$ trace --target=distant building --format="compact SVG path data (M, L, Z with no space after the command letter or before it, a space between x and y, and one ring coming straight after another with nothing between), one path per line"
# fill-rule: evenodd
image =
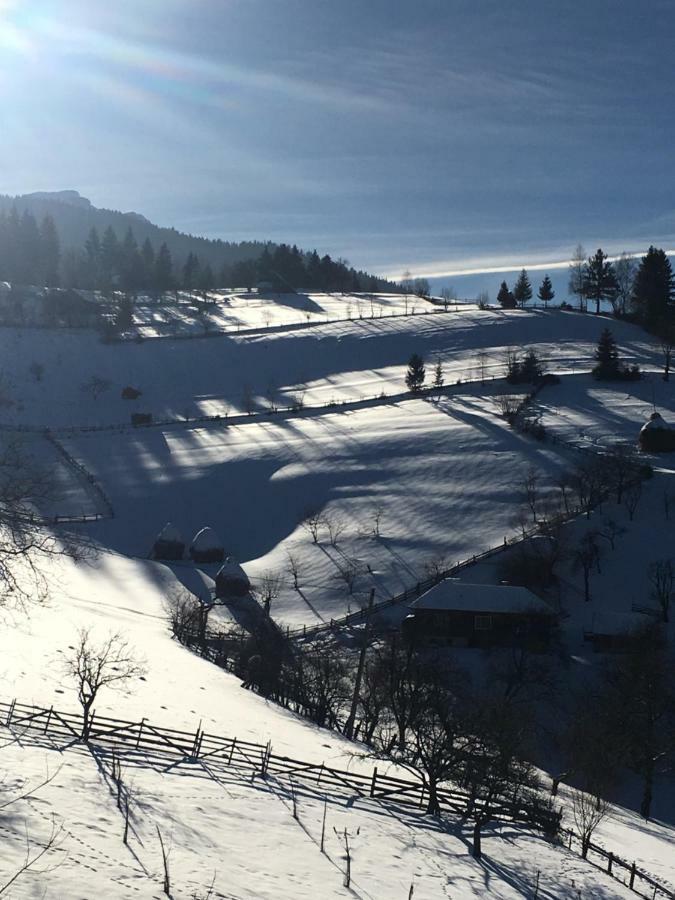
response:
M534 647L545 647L549 641L556 614L548 604L524 587L498 585L466 584L453 579L448 579L433 587L410 605L411 614L404 620L403 629L407 638L425 643L444 643L459 646L477 647L513 644L517 642L524 642Z
M596 652L621 652L629 648L632 636L645 621L644 615L640 616L634 613L594 612L583 633L584 641L590 643Z
M200 530L195 536L190 546L189 553L191 559L197 563L212 563L223 562L225 557L224 545L214 530L208 526Z
M177 528L171 523L167 523L160 532L153 546L152 556L156 559L169 560L179 560L183 558L185 550L185 544Z

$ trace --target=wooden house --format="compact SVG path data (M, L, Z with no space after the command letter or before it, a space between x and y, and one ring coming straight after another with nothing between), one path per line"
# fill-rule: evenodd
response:
M448 578L430 589L410 605L411 614L403 621L403 632L408 639L424 643L437 643L471 647L506 646L524 642L535 648L545 648L549 641L556 616L551 606L525 587L483 584L467 584Z

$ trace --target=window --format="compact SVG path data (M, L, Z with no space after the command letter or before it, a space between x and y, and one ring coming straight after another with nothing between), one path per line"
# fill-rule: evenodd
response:
M476 615L474 618L474 630L478 631L489 630L492 628L492 615Z

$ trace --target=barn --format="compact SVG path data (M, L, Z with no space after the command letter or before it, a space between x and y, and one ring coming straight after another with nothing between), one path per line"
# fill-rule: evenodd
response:
M463 583L454 579L448 579L434 586L410 605L410 612L402 626L406 638L424 643L439 643L470 647L504 646L525 642L532 647L544 648L549 643L556 615L550 605L526 588L517 586Z
M209 527L204 527L195 535L190 546L189 553L191 559L196 563L223 563L225 556L224 545L214 530Z
M162 529L158 535L153 546L152 557L156 559L171 560L182 560L185 550L185 544L179 531L170 521Z

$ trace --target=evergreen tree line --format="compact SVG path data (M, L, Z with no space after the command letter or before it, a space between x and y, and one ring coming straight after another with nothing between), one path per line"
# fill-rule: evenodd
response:
M39 224L32 212L25 210L20 216L15 205L7 212L0 210L0 279L19 285L60 286L103 291L120 290L130 294L142 292L159 293L180 289L205 293L216 288L252 288L263 281L271 290L282 292L293 291L301 288L320 291L355 291L400 290L396 284L354 269L343 260L301 251L294 245L265 246L259 257L232 263L224 263L216 272L209 262L200 260L197 254L190 252L183 264L176 263L165 241L157 249L148 237L139 246L132 227L128 227L122 240L110 225L101 233L93 226L81 250L62 251L58 231L52 217L47 213Z
M663 250L651 246L645 255L638 261L624 253L615 262L611 262L601 248L594 255L587 258L583 247L577 246L570 266L569 292L577 298L580 311L587 311L589 303L594 304L596 314L600 313L602 304L609 303L615 316L629 318L657 331L670 327L675 319L675 281L669 258ZM512 289L503 280L496 298L502 308L511 309L524 306L533 297L533 290L527 271L522 269ZM546 274L536 294L546 307L555 296L550 278Z

